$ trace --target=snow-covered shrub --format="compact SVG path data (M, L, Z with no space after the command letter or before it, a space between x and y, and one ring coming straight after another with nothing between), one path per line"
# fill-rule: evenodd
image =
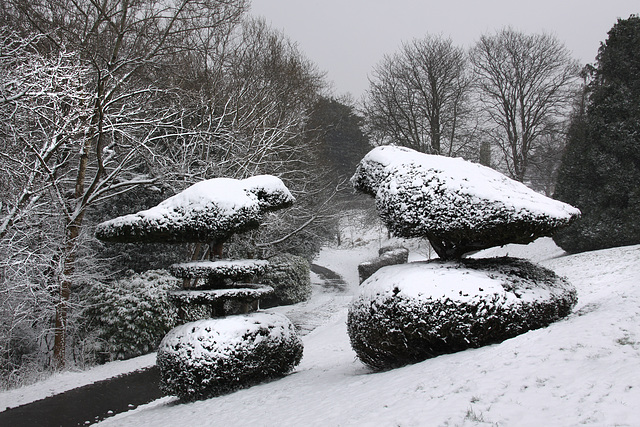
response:
M580 212L572 206L546 197L492 169L460 159L424 154L404 147L382 146L374 149L363 158L352 178L353 185L358 190L375 197L377 210L382 220L395 235L402 237L426 237L441 258L458 258L469 252L510 243L528 243L539 237L552 235L556 230L569 224L579 216Z
M181 321L192 321L211 317L215 317L247 313L258 309L258 301L262 298L273 293L273 288L269 286L260 284L248 284L236 283L237 287L230 287L222 289L190 290L175 290L169 292L169 298L178 308L180 315Z
M361 283L381 268L385 266L407 263L409 252L407 248L381 248L380 252L380 256L372 260L366 261L358 265L359 278ZM382 249L387 249L383 251Z
M269 266L264 274L258 278L260 283L274 287L274 292L261 300L260 305L265 308L280 305L286 305L298 303L307 300L311 295L310 266L308 261L302 257L290 254L280 254L269 259Z
M212 397L287 374L300 362L303 351L303 345L292 324L285 316L274 313L253 313L245 316L236 316L196 321L176 327L166 335L158 349L157 362L161 376L160 388L168 395L175 395L184 400L192 400Z
M260 175L241 180L226 178L216 178L199 182L150 209L103 222L96 227L96 237L101 240L121 243L136 242L152 242L170 243L193 242L224 242L234 234L258 228L265 213L291 206L295 199L280 179L270 175Z
M384 267L363 283L359 294L349 308L348 319L348 331L352 346L359 358L373 369L390 369L440 355L499 342L532 329L543 327L569 314L577 300L575 288L551 271L526 261L510 258L420 262Z
M163 337L176 323L176 309L167 296L169 291L178 289L177 280L163 270L153 270L127 277L108 284L99 283L95 285L88 295L88 305L82 314L92 329L93 350L98 361L102 362L117 359L125 359L148 353L155 350Z

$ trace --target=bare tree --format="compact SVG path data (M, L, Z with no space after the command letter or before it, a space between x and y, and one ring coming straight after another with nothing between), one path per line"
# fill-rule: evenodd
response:
M461 143L463 121L467 108L469 81L466 71L467 59L464 50L453 45L452 40L434 36L430 36L404 44L399 52L385 58L375 67L364 104L364 113L373 139L380 143L391 143L407 146L422 152L450 155L455 153Z
M560 132L574 93L574 84L580 68L563 44L550 34L527 35L512 29L506 28L492 35L483 35L471 51L471 61L474 65L475 79L483 112L487 115L489 126L486 130L491 141L501 150L509 174L516 180L523 181L530 166L532 152L540 149L542 143Z
M176 56L191 51L191 36L220 28L224 31L240 18L247 6L245 0L179 0L160 3L150 0L139 1L119 0L70 2L63 0L31 1L13 0L8 10L16 15L14 21L34 32L47 35L47 40L38 47L43 50L60 51L65 46L75 52L88 70L88 77L83 86L90 95L89 102L84 104L83 126L77 132L57 136L53 141L65 140L68 144L57 144L49 163L41 161L45 176L64 223L64 236L60 239L59 254L55 262L59 272L55 327L54 362L59 368L65 365L66 334L68 305L76 263L78 244L87 208L112 195L153 181L152 170L158 146L170 144L181 136L193 134L193 127L185 129L183 123L193 124L178 107L181 102L176 86L166 77ZM55 126L46 128L49 142L42 146L50 147ZM65 114L64 110L55 113L61 116Z

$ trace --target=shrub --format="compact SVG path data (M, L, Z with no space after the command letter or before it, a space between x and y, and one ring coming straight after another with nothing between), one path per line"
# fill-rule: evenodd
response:
M93 345L90 345L99 363L117 359L125 359L148 353L155 350L163 337L176 323L176 310L168 298L168 291L178 288L177 280L163 270L153 270L138 274L107 284L102 283L95 285L88 296L89 306L84 310L83 315L90 325Z
M445 354L499 342L527 331L545 326L569 314L577 300L575 288L551 271L522 260L510 258L414 263L386 267L380 270L362 284L360 293L349 308L347 325L352 347L362 362L375 369L390 369Z
M292 370L301 361L303 350L302 342L295 332L295 328L285 316L273 313L254 313L247 315L201 320L176 327L165 336L158 350L157 361L161 377L160 388L168 395L175 395L184 400L193 400L213 397L284 375Z
M304 258L299 256L288 254L280 254L269 259L269 266L264 274L257 280L262 284L268 285L274 288L274 292L270 295L263 298L259 304L263 307L271 307L279 305L286 305L298 303L307 300L311 295L310 268L309 262Z
M380 256L372 260L366 261L358 265L358 270L360 282L361 283L372 275L382 267L390 265L402 264L407 262L409 253L408 249L404 248L380 248Z

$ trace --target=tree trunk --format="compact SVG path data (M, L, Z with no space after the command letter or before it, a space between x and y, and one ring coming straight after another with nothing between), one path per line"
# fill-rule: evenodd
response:
M56 305L55 314L53 362L55 369L61 369L65 368L66 354L67 322L68 308L71 290L72 278L75 269L75 265L77 244L77 240L80 230L80 222L76 221L67 227L62 257L63 262L62 269L62 276L60 281L58 301Z

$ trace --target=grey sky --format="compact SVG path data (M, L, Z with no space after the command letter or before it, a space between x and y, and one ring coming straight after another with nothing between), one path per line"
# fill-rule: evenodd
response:
M553 34L563 41L576 58L583 63L593 62L601 41L605 41L608 31L619 18L627 18L633 13L640 14L640 3L636 0L444 0L432 1L404 0L252 0L252 14L263 17L275 28L280 30L297 43L303 53L327 73L337 95L349 92L358 100L368 86L367 76L384 55L396 52L402 42L432 34L450 36L456 44L467 47L473 44L480 35L507 26L529 33L544 31Z

